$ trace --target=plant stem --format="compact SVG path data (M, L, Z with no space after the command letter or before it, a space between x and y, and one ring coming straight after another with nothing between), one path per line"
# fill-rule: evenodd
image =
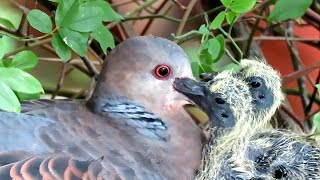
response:
M187 20L191 12L191 11L196 3L198 1L196 0L191 0L187 7L186 11L184 15L180 24L176 33L177 36L181 35L185 26Z
M243 53L239 47L235 42L231 36L220 27L219 28L219 29L230 41L237 50L239 52L240 56L240 60L243 59Z

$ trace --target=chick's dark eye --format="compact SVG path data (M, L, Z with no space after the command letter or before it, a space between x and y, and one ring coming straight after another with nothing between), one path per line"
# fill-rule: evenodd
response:
M221 98L215 98L215 102L218 104L224 104L226 102Z
M167 65L158 65L155 69L155 74L157 78L165 78L169 76L171 72L171 70L169 66Z
M256 88L260 87L261 86L260 82L256 81L254 81L250 83L251 87Z
M287 172L286 171L283 167L279 167L279 168L275 170L274 174L274 178L277 179L281 179L287 176Z

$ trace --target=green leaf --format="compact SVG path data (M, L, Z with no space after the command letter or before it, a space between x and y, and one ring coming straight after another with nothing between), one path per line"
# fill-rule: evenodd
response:
M221 71L228 70L232 70L230 71L236 72L240 71L241 68L238 64L232 63L229 64L221 68Z
M62 39L59 34L54 34L52 37L52 45L54 48L57 54L64 62L68 61L71 57L71 52L72 54L70 47L64 43Z
M0 40L0 59L2 59L5 53L5 49L4 46L5 48L5 43L1 37Z
M108 2L100 0L96 0L98 1L91 1L84 4L83 6L90 7L97 7L101 9L103 13L102 20L106 22L108 22L118 20L123 20L123 17L113 10L111 6Z
M205 24L202 24L199 29L198 32L203 35L209 35L210 33L210 32L206 26Z
M72 30L74 30L80 32L89 32L94 30L101 24L103 11L102 12L101 8L95 7L80 7L76 14L71 18L61 24L63 27L67 27Z
M106 53L106 50L108 47L113 48L115 47L115 44L114 39L112 34L105 26L101 25L97 28L97 29L93 31L93 35L95 39L99 42L100 46L104 53Z
M219 51L218 55L214 61L214 63L218 62L220 60L224 53L225 47L225 43L224 36L221 34L220 34L214 38L219 42L220 46L220 51Z
M284 21L290 19L294 19L302 17L305 13L312 3L312 0L296 0L292 1L286 0L278 0L275 5L268 18L266 19L269 21Z
M226 14L226 19L228 23L228 24L232 24L233 23L235 19L238 14L232 11L231 11L227 13Z
M317 130L317 132L320 132L320 112L316 113L313 117L313 122Z
M48 1L59 3L61 1L59 0L50 0Z
M40 99L40 93L30 94L23 93L19 92L15 92L16 96L18 97L19 101L27 100Z
M233 1L234 0L221 0L221 2L225 7L229 7Z
M213 72L213 68L212 65L204 64L200 64L200 69L199 74L201 74L205 72Z
M79 1L77 0L62 0L59 4L56 11L55 20L57 26L60 27L61 24L64 23L68 22L68 20L73 18L77 13L79 9Z
M27 16L27 19L32 27L37 30L43 33L50 33L52 30L52 22L49 16L45 13L37 9L34 9L30 11Z
M14 50L17 49L17 41L14 39L10 37L6 36L5 36L1 38L0 39L0 59L2 59L5 54Z
M230 10L231 10L236 13L241 14L241 13L245 13L252 9L256 3L256 0L234 0L230 7L229 6Z
M87 42L89 37L89 33L82 33L68 29L69 28L59 28L59 33L64 43L68 45L69 47L81 56L83 56L86 54L87 50Z
M211 54L210 54L208 49L206 47L204 50L203 48L200 52L199 56L199 60L200 64L204 65L203 64L211 65L213 64L213 60Z
M44 91L39 81L33 77L33 76L26 72L17 68L8 68L0 67L0 81L8 86L13 90L19 92L31 94L38 93L43 93Z
M316 84L315 86L316 86L318 93L319 97L320 95L320 84Z
M200 68L198 62L192 62L191 64L192 72L194 77L198 78L200 74Z
M9 67L13 67L21 69L25 71L26 71L30 70L36 66L38 62L38 59L36 55L31 51L24 51L17 53L14 57L12 61L8 66Z
M219 13L211 23L210 25L210 29L216 29L220 27L221 27L221 25L225 18L225 11L223 11Z
M216 38L212 38L208 40L208 52L210 53L212 61L214 62L217 59L221 48L220 43Z
M197 78L199 77L199 58L198 56L199 46L192 46L190 47L185 49L185 52L187 55L191 65L193 76Z
M10 20L2 18L0 18L0 25L2 25L7 28L11 29L15 29L16 30L14 26L11 22Z
M0 83L0 90L1 88L0 95L0 109L7 111L12 112L20 113L21 109L21 106L18 100L18 99L13 91L5 84L1 82Z
M9 1L3 1L3 0L1 1L0 10L0 24L12 30L18 30L22 19L23 13L23 11L17 7L16 6L12 6L12 3Z

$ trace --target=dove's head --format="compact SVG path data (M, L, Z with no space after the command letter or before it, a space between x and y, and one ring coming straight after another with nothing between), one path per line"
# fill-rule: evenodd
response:
M109 54L98 78L97 84L91 100L98 102L102 102L106 99L114 97L121 97L135 101L152 111L158 111L162 113L167 113L171 111L174 111L179 102L181 106L181 100L186 100L183 96L176 92L172 87L172 83L176 77L187 77L192 78L192 71L187 56L181 48L173 42L159 37L149 36L138 36L126 40L121 43Z

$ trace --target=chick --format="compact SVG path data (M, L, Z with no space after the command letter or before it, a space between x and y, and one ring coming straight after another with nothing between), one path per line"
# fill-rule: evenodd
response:
M211 123L211 135L209 140L204 147L202 165L196 179L298 179L320 179L319 167L320 153L319 148L314 147L307 142L305 137L287 131L273 130L260 132L255 126L259 126L259 124L254 124L255 119L253 107L251 94L248 87L245 83L231 75L231 73L225 71L213 77L211 81L207 82L198 82L188 79L179 79L175 81L175 89L187 96L208 114Z
M250 88L250 90L253 101L252 100L253 106L254 118L257 121L253 121L255 127L260 128L265 127L269 123L271 118L274 114L282 102L284 98L281 88L281 81L280 74L269 65L264 62L255 60L244 59L240 61L240 71L234 74L235 77L246 82ZM215 72L211 73L204 73L200 75L200 79L205 82L209 81L214 78L218 74Z
M223 161L220 165L220 168L216 174L219 174L214 179L264 179L268 180L275 179L281 179L285 180L294 179L320 179L320 169L319 165L320 155L320 151L319 147L314 147L308 142L306 140L304 136L298 135L288 131L274 130L259 132L248 138L248 141L244 141L243 145L239 146L245 149L236 149L227 153ZM199 174L213 173L209 171L204 171ZM237 150L237 153L233 152Z
M234 77L230 71L225 71L218 74L210 82L198 82L194 80L186 78L182 79L176 79L174 83L174 88L188 97L201 108L204 112L208 114L210 123L210 137L208 143L204 146L203 163L202 161L201 171L196 179L209 179L218 177L218 173L224 158L229 152L242 153L235 150L238 149L245 149L240 145L245 145L246 137L249 136L255 132L255 128L252 128L252 122L248 121L249 115L253 115L252 108L252 99L249 88L245 82Z

